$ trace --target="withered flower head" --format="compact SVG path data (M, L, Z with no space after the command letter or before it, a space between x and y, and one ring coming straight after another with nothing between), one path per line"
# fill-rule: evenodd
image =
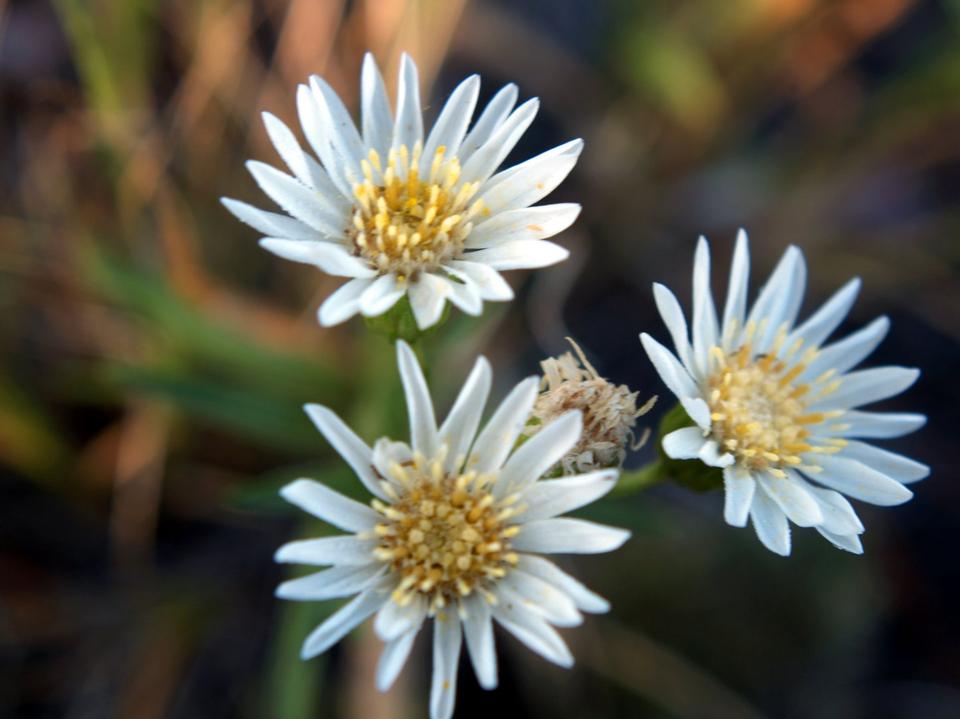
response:
M625 385L615 385L600 376L587 359L579 346L571 338L567 338L576 354L569 352L541 361L542 372L541 390L534 407L533 416L538 423L528 426L525 431L531 436L570 410L581 410L583 418L583 430L580 440L560 461L552 472L565 475L622 465L628 445L633 451L643 445L649 434L649 429L644 430L638 441L635 434L636 419L649 411L657 400L655 396L638 408L637 403L638 392L633 392Z

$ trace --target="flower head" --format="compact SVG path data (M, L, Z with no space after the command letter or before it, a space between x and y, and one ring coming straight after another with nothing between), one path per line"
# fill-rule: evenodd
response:
M577 410L582 413L584 427L580 439L572 449L564 455L559 464L561 474L572 474L608 467L621 467L628 445L637 450L642 445L647 433L636 443L634 435L636 419L650 410L657 397L652 398L641 407L637 407L637 392L633 392L625 385L615 385L600 376L574 341L567 338L577 355L567 352L555 358L549 358L541 362L542 373L541 392L534 406L533 416L537 422L524 429L525 434L532 436L569 411Z
M882 341L890 324L884 316L845 338L824 344L848 313L859 291L859 279L849 281L806 321L797 324L806 278L804 255L795 247L788 248L751 308L747 310L748 244L743 230L737 240L722 319L718 319L710 288L709 247L702 237L696 251L693 279L692 342L679 302L665 286L654 284L655 302L675 344L676 356L647 334L641 334L642 343L665 384L674 393L695 425L671 432L662 439L665 453L674 459L698 459L710 466L723 468L726 522L744 527L749 517L763 545L782 556L790 553L789 520L802 527L814 527L837 547L860 554L863 526L844 495L876 505L898 505L913 497L906 485L928 476L927 466L860 440L902 436L924 425L923 415L862 411L857 408L900 394L918 378L919 370L896 366L853 370Z
M572 627L582 622L581 612L606 612L609 604L538 553L597 553L617 549L630 535L626 531L558 515L596 501L613 487L618 472L605 470L562 479L542 480L542 475L576 444L581 432L581 414L571 411L513 451L537 398L538 378L532 377L518 384L493 414L483 431L477 432L492 381L487 360L479 358L445 421L438 428L424 377L409 346L398 341L398 360L410 418L411 444L381 439L370 448L327 408L309 404L306 410L321 432L350 465L373 498L367 506L309 479L296 480L281 491L287 500L349 534L288 543L277 552L276 560L332 567L280 585L276 594L287 599L318 600L357 595L306 638L301 655L307 659L323 652L374 613L374 630L386 644L377 671L377 686L385 691L398 675L425 620L434 619L431 715L434 719L449 717L453 711L458 660L463 638L481 686L490 689L498 684L492 621L496 621L534 651L560 666L572 666L572 656L553 626Z
M280 257L317 266L330 275L352 278L325 301L318 312L322 325L335 325L359 313L372 318L384 313L406 294L420 330L439 321L447 299L471 316L480 314L483 301L507 301L514 296L499 270L543 267L566 259L567 250L544 240L567 228L578 217L579 204L560 204L530 207L551 192L571 171L583 146L580 140L571 141L509 169L495 172L535 118L539 102L534 98L515 108L518 88L510 83L498 92L470 128L479 92L479 76L470 76L453 91L428 135L424 136L417 68L406 53L401 58L395 115L389 107L382 77L371 54L365 55L361 80L362 121L359 131L336 92L318 75L298 88L297 103L301 127L317 158L303 150L291 130L272 114L263 113L267 132L293 176L256 161L247 163L257 185L288 214L269 212L226 197L223 204L237 217L266 236L259 244Z

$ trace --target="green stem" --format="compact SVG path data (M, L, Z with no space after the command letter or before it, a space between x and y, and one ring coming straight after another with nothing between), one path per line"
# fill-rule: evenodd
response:
M638 469L621 472L619 480L609 496L614 497L621 497L631 495L667 480L669 476L665 470L665 463L659 458L652 461Z
M297 602L284 602L279 606L280 617L277 623L268 675L268 691L264 696L264 715L280 716L291 719L310 719L317 716L317 711L324 688L326 657L318 657L308 662L300 659L300 648L305 638L323 618L315 606ZM293 571L286 573L287 579L296 576Z

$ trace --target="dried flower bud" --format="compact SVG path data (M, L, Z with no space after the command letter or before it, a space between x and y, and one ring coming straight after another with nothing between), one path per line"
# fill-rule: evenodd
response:
M541 392L534 406L533 417L540 423L528 426L526 432L529 437L566 412L577 409L583 413L583 430L580 440L552 471L564 475L611 467L619 467L625 458L627 445L634 451L644 444L650 433L649 429L644 430L638 442L635 438L636 419L650 410L656 401L655 396L637 409L637 392L631 392L626 385L615 386L600 376L574 341L567 338L576 353L576 357L570 352L541 362L542 371Z

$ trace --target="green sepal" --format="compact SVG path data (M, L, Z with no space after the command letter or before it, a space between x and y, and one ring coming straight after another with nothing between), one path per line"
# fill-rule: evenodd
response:
M404 294L389 311L376 317L364 317L364 322L367 328L373 332L387 337L392 344L401 339L414 346L422 339L435 333L448 318L450 313L450 302L445 302L442 314L438 322L425 330L421 330L418 326L411 307L408 295Z

